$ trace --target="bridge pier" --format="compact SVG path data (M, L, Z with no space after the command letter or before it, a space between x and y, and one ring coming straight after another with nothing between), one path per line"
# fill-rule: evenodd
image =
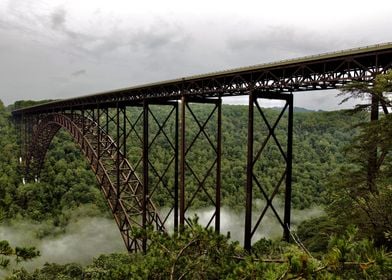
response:
M248 122L248 143L246 197L245 227L244 240L244 247L249 251L251 250L252 238L257 230L267 211L270 207L283 230L284 240L289 241L290 237L291 207L292 164L292 148L293 126L293 94L273 93L253 90L249 93ZM285 168L275 186L270 194L261 180L260 175L255 172L255 165L260 158L271 138L273 139L281 155L284 160ZM285 102L284 106L275 122L271 125L263 111L258 100L261 99L266 99L281 100ZM263 141L259 142L261 146L255 154L254 146L255 140L254 136L255 132L255 118L256 114L262 117L262 122L266 127L268 131ZM281 143L275 134L275 130L286 112L287 118L287 130L286 149L284 150ZM255 224L253 224L254 193L254 185L261 193L262 197L266 203L261 212L257 217ZM272 203L280 188L283 183L285 180L284 203L284 216L283 220Z
M189 219L186 218L186 213L189 211L196 196L201 194L208 202L212 204L214 208L214 212L207 223L206 227L211 226L214 220L214 227L216 232L220 232L220 218L221 196L221 163L222 153L221 148L222 144L221 121L221 112L222 101L220 97L216 98L193 98L182 96L181 101L181 132L180 181L180 227L187 225L191 225ZM202 137L200 136L204 136L204 140L208 142L205 149L212 149L211 154L213 157L213 161L212 165L208 167L204 174L197 174L192 167L192 163L188 158L196 141ZM191 103L198 104L209 104L213 106L208 116L204 121L199 119L194 109L192 109ZM197 126L196 135L187 139L186 128L187 118L185 113L189 112L189 121L194 121ZM196 186L196 191L187 196L190 192L188 187L186 191L187 182L185 178L192 179ZM215 131L215 135L210 135L206 127L214 121L214 116L216 122ZM209 185L208 179L212 177L213 185ZM215 194L211 196L211 190L212 186ZM207 164L198 162L198 164ZM215 168L215 174L212 173Z

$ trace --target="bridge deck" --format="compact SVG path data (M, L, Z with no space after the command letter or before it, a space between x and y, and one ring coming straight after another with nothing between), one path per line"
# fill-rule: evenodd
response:
M206 97L246 95L253 89L283 92L335 88L347 82L356 79L372 79L375 73L391 68L392 58L392 42L381 44L305 57L274 62L199 75L120 89L91 95L51 102L13 111L14 116L23 113L36 113L48 111L56 111L71 108L80 108L95 107L99 104L108 107L114 106L118 103L125 104L131 104L145 99L162 100L177 99L181 96Z

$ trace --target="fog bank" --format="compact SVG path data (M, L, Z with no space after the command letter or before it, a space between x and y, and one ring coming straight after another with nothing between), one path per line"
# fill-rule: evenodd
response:
M98 217L84 217L72 222L65 228L65 233L52 237L48 237L41 239L37 238L36 234L40 229L40 225L35 224L23 223L11 226L0 226L0 239L9 241L12 246L34 246L40 251L41 256L27 262L23 262L18 265L13 264L12 268L20 267L22 266L29 270L39 267L46 263L54 263L63 264L73 262L85 265L92 262L93 257L97 257L101 254L106 254L114 252L126 252L125 247L114 220Z
M27 222L9 226L0 226L0 240L8 240L12 246L34 246L41 252L41 256L31 261L23 262L17 266L14 262L10 268L24 267L30 271L36 268L41 267L46 263L55 263L62 264L74 262L84 265L91 263L93 258L97 257L101 254L107 254L115 252L126 252L125 247L120 234L114 220L101 217L84 217L79 219L73 219L65 229L64 233L39 239L36 234L44 229L45 225L27 223ZM239 241L242 245L244 236L244 222L245 212L239 213L223 207L221 210L221 233L226 235L229 231L232 239ZM274 239L282 238L282 229L273 212L269 209L262 221L252 240L254 242L263 237ZM323 209L316 207L311 209L297 210L292 210L292 228L295 229L298 224L303 221L310 218L319 216L323 214ZM207 224L215 210L211 209L200 209L196 211L189 211L187 217L189 218L195 215L199 216L199 223L203 225ZM256 202L252 223L255 224L262 208ZM277 212L283 217L283 207L277 203L276 208ZM167 226L170 232L173 225L173 220L171 216L168 222Z

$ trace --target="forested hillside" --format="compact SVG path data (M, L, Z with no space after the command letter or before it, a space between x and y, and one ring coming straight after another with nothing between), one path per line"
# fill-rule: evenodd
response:
M20 215L36 220L51 219L60 217L63 210L86 204L94 204L105 213L106 207L95 181L94 176L79 150L70 137L65 131L61 131L54 139L47 155L43 171L39 182L29 182L23 185L17 156L20 150L17 144L17 133L10 121L10 112L2 105L1 112L1 164L1 190L0 203L3 216L9 218ZM325 203L328 197L325 192L327 187L329 177L345 162L343 148L349 143L356 131L354 127L364 116L352 116L343 111L334 112L296 112L294 122L293 204L294 208L307 208L316 204ZM227 105L223 107L223 131L222 187L223 205L242 210L244 203L244 189L246 178L247 106L240 106ZM279 151L271 145L266 151L267 158L262 159L257 171L264 174L266 188L271 189L276 179L281 163ZM203 148L204 142L198 141L192 149L191 159L201 159L205 162L209 161L208 149ZM155 153L164 153L166 143L161 138L151 158L156 160L166 158ZM210 111L198 105L195 109L202 120L206 118ZM266 109L267 116L274 120L280 112L274 109ZM165 206L165 199L170 199L163 193L156 195L161 206ZM285 132L284 128L277 127L277 136L284 138ZM256 130L255 139L265 137L261 130ZM205 206L202 201L197 201L196 206ZM196 129L195 125L189 125L189 129ZM196 170L204 167L194 166ZM154 163L159 167L159 161ZM139 154L130 156L139 157Z

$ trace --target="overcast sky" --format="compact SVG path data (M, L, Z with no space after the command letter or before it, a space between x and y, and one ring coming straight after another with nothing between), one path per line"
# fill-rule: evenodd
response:
M203 0L193 1L175 0L169 1L91 0L0 0L0 97L6 105L22 99L59 99L95 93L113 89L236 67L256 64L385 42L392 41L392 1L330 0L326 1L282 0L266 1L259 0L223 1ZM295 94L296 106L314 109L330 109L337 108L336 92L327 92ZM242 102L232 98L231 102Z

